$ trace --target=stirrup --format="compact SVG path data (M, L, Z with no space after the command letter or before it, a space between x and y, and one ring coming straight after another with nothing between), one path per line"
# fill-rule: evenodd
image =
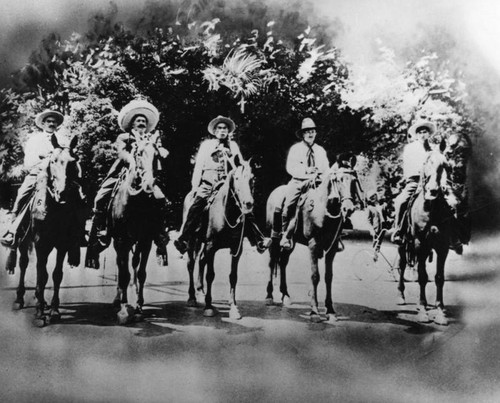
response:
M17 246L15 241L16 241L15 235L10 231L7 231L4 235L0 240L0 242L3 246L11 248L15 248Z
M293 244L292 240L284 236L283 237L280 242L280 246L285 250L290 250L293 248Z

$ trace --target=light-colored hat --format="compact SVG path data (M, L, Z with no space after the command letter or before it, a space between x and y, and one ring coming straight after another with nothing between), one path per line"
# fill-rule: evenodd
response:
M129 130L135 116L142 115L146 117L147 121L147 132L151 132L156 126L159 120L159 112L155 106L148 102L144 100L133 100L123 107L118 116L118 123L121 129L125 131Z
M46 118L50 116L52 116L56 119L58 128L60 126L61 126L64 120L64 116L59 112L54 110L45 110L37 115L35 118L35 123L38 128L43 129L43 123Z
M304 118L300 129L296 131L296 136L300 138L302 138L302 135L304 131L311 129L316 129L316 126L314 122L311 118Z
M427 120L419 120L411 126L408 132L410 136L414 137L416 134L417 129L424 127L428 128L430 132L429 135L433 135L434 134L436 130L436 126L431 122Z
M231 135L234 131L236 127L236 126L233 120L227 117L226 117L219 115L210 122L207 129L208 131L211 135L215 135L215 127L220 123L225 123L228 127L229 135Z

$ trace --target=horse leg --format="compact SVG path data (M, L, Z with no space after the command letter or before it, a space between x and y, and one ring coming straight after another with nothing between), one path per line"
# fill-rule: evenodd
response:
M52 324L59 321L61 316L59 310L60 303L59 296L60 286L62 281L63 275L63 265L64 259L66 255L66 250L62 249L57 249L56 264L52 276L53 284L54 288L53 293L53 297L51 301L51 309L49 315L49 319Z
M196 296L196 292L194 284L194 270L196 262L196 251L188 250L187 266L189 277L189 286L188 293L189 295L187 303L188 307L196 307L197 305Z
M419 304L417 308L417 321L424 323L428 323L430 320L427 311L426 286L428 282L428 275L426 269L426 261L428 254L428 250L424 250L424 247L417 252L418 280L420 291Z
M142 319L142 308L144 304L144 286L146 279L147 275L146 268L151 248L151 241L141 245L141 248L139 268L137 272L138 288L136 282L137 292L136 320Z
M16 299L13 305L13 309L16 310L22 309L24 306L25 284L25 277L27 268L29 263L28 248L22 244L19 248L20 254L19 262L20 274L18 286L16 294Z
M131 276L129 270L128 263L129 253L127 248L120 247L116 249L117 255L118 277L118 287L119 293L121 297L120 304L121 308L117 315L117 320L119 325L124 325L129 323L133 319L134 311L133 307L128 304L128 299L127 292L128 286L130 282Z
M287 274L286 270L289 260L292 251L284 251L281 252L279 264L280 270L280 290L282 302L283 306L288 307L292 306L292 301L289 295L287 287L287 279L286 274Z
M216 309L212 305L212 285L215 277L214 264L214 258L215 252L212 246L207 244L205 251L205 256L207 264L207 270L206 274L207 288L205 298L205 303L204 316L209 317L213 317L216 313Z
M279 238L272 238L272 243L269 249L270 256L268 265L269 267L269 279L266 290L267 294L265 300L267 305L269 306L274 304L273 295L274 288L273 283L274 278L277 272L280 251L279 248Z
M443 299L443 289L445 280L444 275L444 271L445 263L448 253L448 247L445 243L438 251L437 249L436 270L435 280L436 288L436 304L437 312L434 321L436 323L444 326L448 325L448 320Z
M400 305L404 305L406 304L404 291L405 291L405 283L404 276L406 265L406 255L405 251L404 246L400 246L398 247L399 259L399 274L398 291L399 291L397 304Z
M198 271L197 278L196 291L204 293L204 280L205 268L207 264L206 254L204 249L199 253L198 266ZM193 255L194 263L196 266L196 254Z
M334 310L332 298L332 290L333 268L333 261L336 254L336 250L331 250L326 253L325 260L325 275L326 293L326 297L325 301L327 320L330 322L334 322L338 320L338 319Z
M310 251L311 271L311 277L312 287L310 292L311 300L311 311L310 315L311 321L315 322L319 322L320 320L319 310L317 296L317 289L320 279L318 264L317 243L313 237L309 242L308 246Z
M231 271L229 276L230 286L230 305L229 318L232 319L238 320L242 317L239 311L236 301L236 287L238 276L238 265L241 254L241 250L238 255L232 255L231 264Z
M37 271L36 288L35 295L37 300L35 318L34 322L35 326L42 327L46 325L45 308L46 303L44 297L44 293L45 289L48 279L48 275L46 266L50 250L39 245L36 245L36 254L37 260L36 267Z

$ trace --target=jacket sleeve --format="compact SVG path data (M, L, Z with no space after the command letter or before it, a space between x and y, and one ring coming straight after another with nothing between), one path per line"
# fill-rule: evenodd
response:
M192 180L191 182L192 188L196 189L200 185L203 169L204 162L207 154L209 152L208 148L209 144L205 140L201 145L199 149L195 160L195 164L192 176Z

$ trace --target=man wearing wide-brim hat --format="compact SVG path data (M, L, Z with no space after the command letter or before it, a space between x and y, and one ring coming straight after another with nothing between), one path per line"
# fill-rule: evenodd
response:
M174 244L182 255L186 252L189 240L194 236L199 225L205 208L212 194L220 182L224 180L232 169L239 165L243 159L238 144L231 139L236 127L234 121L227 117L219 115L208 123L207 131L213 137L202 142L196 157L194 169L191 180L193 201L189 209L180 235ZM264 237L258 228L251 214L245 218L250 231L249 238L250 242L256 245L259 251L265 250L270 244L270 239Z
M110 239L107 229L107 218L111 195L123 168L135 165L135 159L132 153L133 145L140 141L148 139L155 138L160 158L168 157L168 152L162 145L158 132L153 132L159 122L159 113L156 107L145 100L133 100L123 107L117 118L119 126L125 132L118 135L115 144L118 153L118 157L99 189L94 202L93 217L85 263L86 267L99 269L99 253L109 245ZM160 207L161 215L160 219L165 223L166 205L166 199L159 187L155 184L154 195ZM166 238L164 233L154 238L158 248L158 256L166 256Z
M17 196L12 211L12 221L6 234L2 237L1 242L4 246L16 247L18 238L18 229L27 211L26 207L34 193L37 181L37 176L46 165L46 157L49 156L54 149L51 139L64 121L64 116L59 112L55 110L46 110L36 115L35 120L35 125L42 130L30 135L24 147L24 170L28 173L18 191Z
M291 249L294 227L290 221L295 215L296 205L301 194L307 190L313 180L321 180L323 175L327 173L329 169L329 163L325 149L319 145L315 143L316 133L316 127L315 122L308 117L303 119L301 127L295 134L301 141L293 145L290 149L287 157L286 168L291 177L287 187L282 216L282 236L280 244L284 249Z

